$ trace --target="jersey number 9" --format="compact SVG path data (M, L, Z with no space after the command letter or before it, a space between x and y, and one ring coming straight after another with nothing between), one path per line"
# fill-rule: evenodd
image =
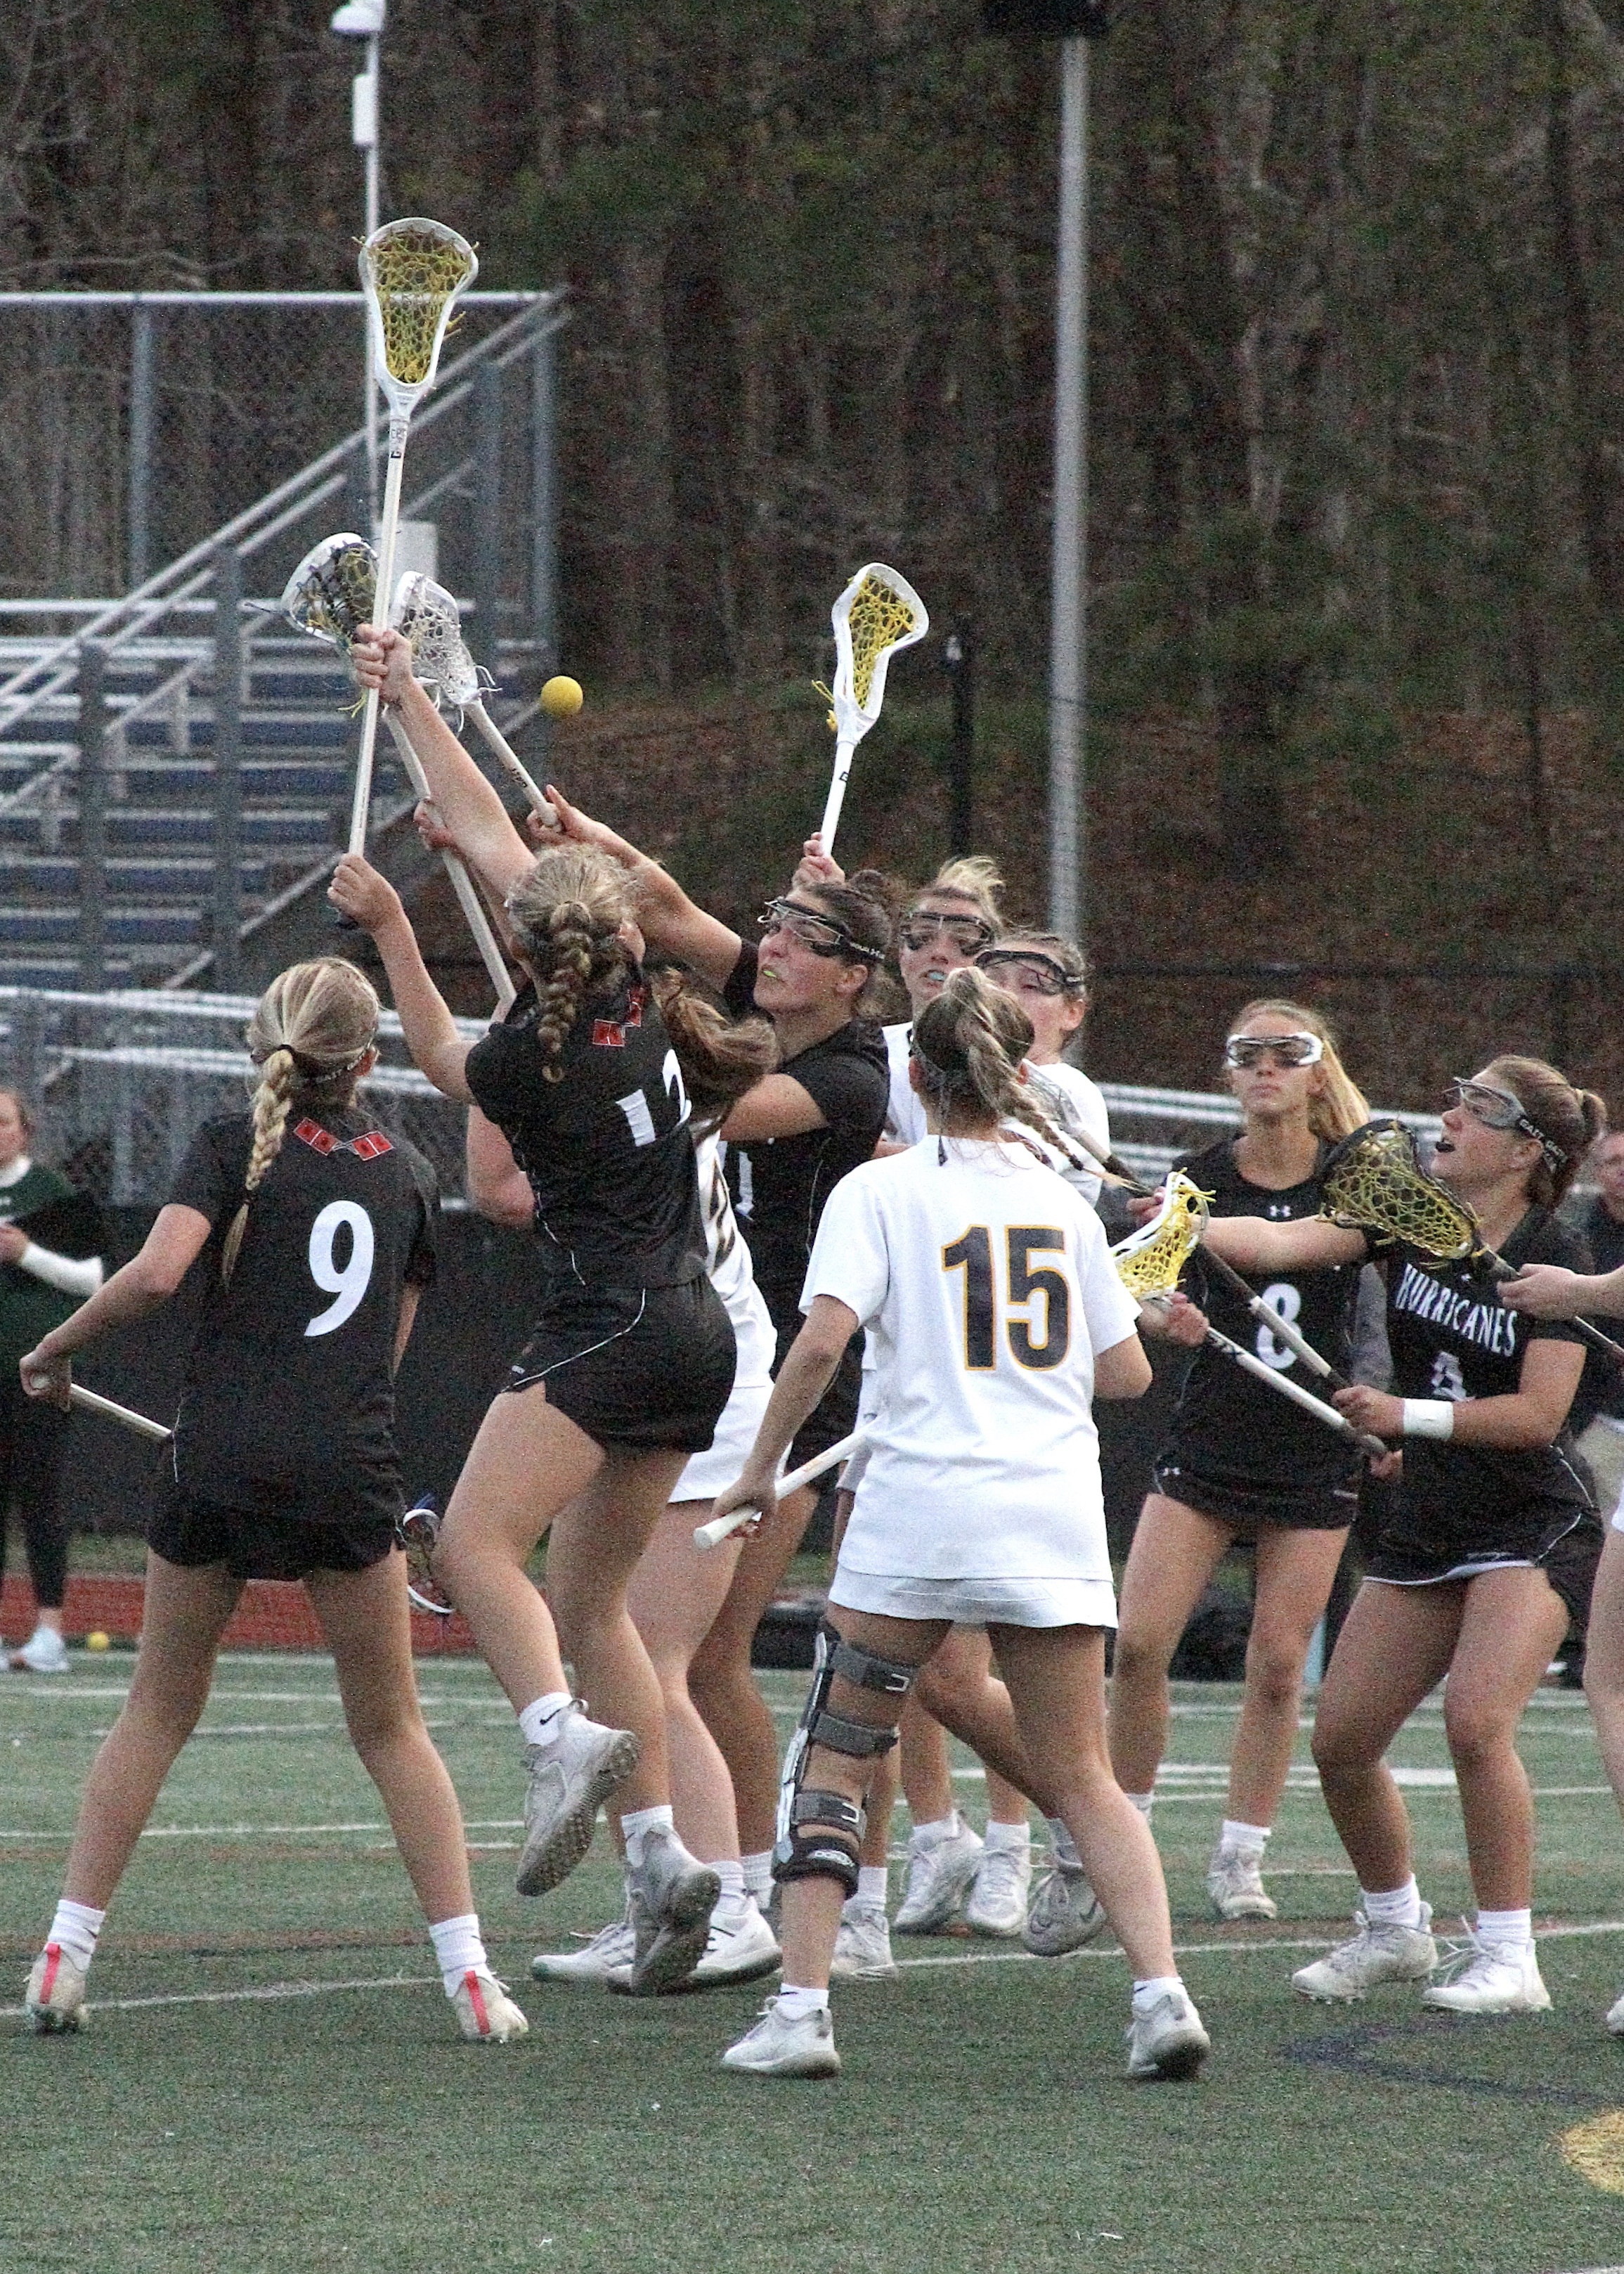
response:
M365 1209L354 1201L340 1200L328 1202L316 1216L311 1231L308 1253L309 1268L316 1287L335 1298L330 1305L310 1320L303 1331L307 1338L333 1333L351 1317L365 1298L372 1274L375 1248L373 1226ZM339 1232L347 1228L350 1234L348 1260L341 1266L336 1262Z
M1021 1367L1042 1371L1060 1365L1066 1356L1070 1337L1070 1285L1063 1271L1052 1266L1031 1267L1033 1251L1064 1250L1064 1234L1058 1227L1009 1227L1004 1233L1009 1307L1026 1306L1026 1315L1009 1315L1004 1326L1012 1355ZM996 1297L991 1236L987 1226L974 1225L942 1251L944 1270L964 1269L964 1329L966 1369L989 1371L996 1365ZM1042 1337L1036 1339L1031 1306L1040 1297L1042 1301Z

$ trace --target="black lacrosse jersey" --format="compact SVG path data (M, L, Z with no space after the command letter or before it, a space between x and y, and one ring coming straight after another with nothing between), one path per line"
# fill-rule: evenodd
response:
M527 986L500 1021L468 1054L466 1077L477 1105L505 1135L536 1196L535 1229L554 1285L621 1289L684 1284L704 1271L706 1244L689 1123L691 1108L659 1006L635 968L611 988L583 1003L560 1052L561 1080L548 1081L535 1031L538 1005L533 986Z
M801 1083L822 1113L828 1126L791 1136L728 1146L727 1173L738 1217L750 1250L756 1276L775 1321L800 1324L799 1304L814 1239L828 1193L852 1169L872 1158L884 1126L889 1100L889 1063L881 1029L867 1019L853 1019L828 1037L781 1063L777 1071ZM746 941L723 994L728 1008L738 1016L752 1012L759 951L756 942Z
M220 1278L222 1246L244 1196L253 1136L248 1111L211 1119L198 1132L168 1198L207 1217L213 1231L196 1268L202 1276L200 1317L185 1367L174 1449L175 1479L185 1495L240 1510L340 1522L363 1490L375 1500L377 1474L395 1468L392 1364L403 1287L432 1280L438 1193L432 1169L410 1146L380 1131L363 1108L316 1117L291 1109L281 1151L249 1203L245 1231L229 1284Z
M1388 1336L1394 1365L1393 1394L1403 1397L1455 1401L1511 1395L1518 1391L1523 1358L1532 1341L1552 1339L1583 1345L1583 1338L1570 1321L1540 1320L1506 1309L1487 1264L1438 1265L1399 1244L1386 1254ZM1454 1546L1464 1554L1531 1503L1555 1502L1590 1506L1590 1490L1573 1461L1570 1434L1566 1427L1553 1446L1518 1451L1423 1438L1405 1439L1399 1519L1383 1534L1440 1551ZM1501 1250L1510 1263L1546 1262L1583 1270L1587 1254L1582 1239L1546 1209L1530 1209Z
M1211 1347L1194 1352L1179 1395L1165 1458L1175 1458L1181 1468L1237 1489L1279 1493L1332 1488L1350 1481L1358 1465L1345 1440ZM1253 1277L1248 1283L1336 1369L1347 1372L1360 1266L1353 1265ZM1283 1191L1257 1186L1243 1177L1235 1164L1232 1139L1226 1138L1177 1163L1212 1198L1211 1215L1291 1221L1318 1216L1322 1205L1319 1173ZM1217 1274L1205 1268L1198 1253L1188 1266L1183 1285L1217 1329L1293 1382L1325 1397L1325 1383L1259 1320Z

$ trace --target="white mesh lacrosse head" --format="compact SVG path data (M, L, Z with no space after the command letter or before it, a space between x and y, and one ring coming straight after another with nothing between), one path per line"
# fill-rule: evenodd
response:
M1109 1249L1118 1276L1129 1292L1140 1301L1174 1291L1184 1265L1201 1239L1208 1212L1208 1197L1183 1171L1171 1171L1167 1180L1158 1214Z
M415 217L391 222L375 231L361 248L358 264L372 325L379 380L395 418L405 419L432 383L455 298L473 283L479 265L471 245L455 231L432 219Z
M410 571L402 576L396 587L389 621L412 645L416 676L434 693L436 701L461 709L480 699L486 687L495 683L481 674L460 634L460 614L454 595L422 572Z
M881 563L869 563L857 572L835 604L831 616L837 646L837 668L831 690L836 729L841 742L855 743L878 719L883 701L887 667L891 654L922 639L929 629L929 614L920 597L898 572Z
M281 598L280 608L295 628L349 654L356 629L371 624L376 589L377 561L373 547L360 536L345 531L323 539L307 553L293 571Z

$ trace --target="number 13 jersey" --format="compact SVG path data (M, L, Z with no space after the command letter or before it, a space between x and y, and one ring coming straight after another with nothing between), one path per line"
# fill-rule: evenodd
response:
M904 1577L1110 1577L1092 1395L1094 1356L1135 1334L1138 1307L1118 1281L1097 1216L1059 1176L1016 1142L949 1140L944 1161L932 1136L905 1153L855 1169L831 1193L816 1237L801 1301L806 1308L821 1293L846 1303L867 1328L878 1416L840 1557L846 1570Z
M184 1494L229 1508L339 1522L364 1495L375 1499L380 1472L395 1472L393 1358L403 1287L427 1284L434 1275L433 1230L438 1194L432 1171L414 1148L380 1131L362 1109L316 1118L293 1106L280 1153L249 1202L245 1231L229 1285L220 1276L223 1244L242 1201L253 1135L251 1112L213 1118L198 1132L168 1199L207 1218L212 1232L192 1276L201 1279L196 1334L185 1367L174 1450L176 1480Z

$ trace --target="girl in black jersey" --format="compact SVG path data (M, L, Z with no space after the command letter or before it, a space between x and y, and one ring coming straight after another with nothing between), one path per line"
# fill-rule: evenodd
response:
M1424 1991L1423 2003L1462 2013L1516 2014L1548 2008L1530 1931L1533 1826L1530 1791L1514 1740L1526 1703L1572 1621L1583 1624L1601 1539L1585 1481L1571 1460L1566 1419L1583 1363L1583 1344L1570 1327L1525 1320L1502 1304L1500 1284L1485 1264L1437 1265L1415 1250L1392 1244L1383 1253L1395 1395L1354 1387L1335 1401L1356 1425L1402 1445L1402 1480L1320 1690L1313 1745L1327 1804L1359 1878L1358 1934L1293 1977L1301 1994L1321 2000L1356 2000L1380 1982L1425 1979L1437 1964L1429 1915L1413 1879L1409 1820L1384 1753L1410 1714L1447 1675L1445 1719L1462 1803L1477 1920L1459 1969ZM1602 1121L1600 1102L1538 1061L1508 1056L1455 1084L1433 1171L1475 1210L1485 1240L1515 1263L1575 1261L1582 1245L1553 1215ZM1320 1218L1289 1224L1232 1217L1209 1226L1211 1246L1251 1275L1358 1263L1370 1253L1366 1237Z
M1223 1824L1208 1867L1208 1896L1222 1918L1274 1917L1276 1907L1261 1883L1261 1863L1292 1758L1306 1651L1327 1603L1355 1509L1357 1465L1342 1438L1210 1349L1197 1349L1184 1382L1169 1439L1159 1452L1124 1572L1113 1677L1109 1738L1116 1776L1147 1814L1169 1732L1168 1671L1173 1651L1218 1562L1237 1539L1254 1545L1255 1603ZM1179 1163L1211 1199L1214 1216L1259 1214L1281 1222L1318 1216L1320 1169L1328 1144L1369 1119L1368 1107L1341 1065L1329 1028L1317 1013L1290 1001L1262 1000L1244 1006L1225 1043L1225 1075L1243 1110L1244 1129ZM1268 1274L1259 1291L1335 1366L1345 1372L1358 1269L1352 1262L1326 1269ZM1167 1322L1172 1339L1198 1342L1208 1321L1304 1387L1314 1378L1222 1282L1203 1275L1192 1266L1199 1309L1182 1303Z
M437 1570L515 1709L529 1748L530 1785L517 1886L526 1894L555 1886L587 1850L600 1803L618 1789L637 1946L630 1986L649 1992L685 1979L703 1954L720 1881L688 1853L674 1830L660 1684L627 1609L626 1587L689 1453L708 1447L734 1379L734 1332L708 1279L687 1093L658 1002L642 974L643 943L625 871L597 852L571 844L533 854L410 672L410 646L389 632L357 641L357 674L402 709L447 829L504 900L513 945L531 983L480 1043L463 1042L426 970L396 893L362 858L340 862L331 897L374 935L415 1062L446 1096L477 1105L502 1133L530 1183L547 1279L534 1332L477 1433L442 1525ZM545 1602L525 1569L542 1534L550 1533ZM565 1678L560 1634L583 1690L606 1721L589 1720Z
M104 1331L148 1315L172 1295L201 1255L201 1304L160 1505L151 1523L141 1645L127 1702L90 1770L60 1905L27 1984L26 2010L38 2031L76 2030L84 2010L86 1978L107 1908L171 1766L207 1700L219 1642L247 1577L304 1579L333 1650L349 1730L385 1802L464 2036L497 2042L526 2035L526 2021L489 1972L473 1907L462 1819L452 1782L425 1728L414 1682L404 1564L394 1531L403 1504L393 1436L393 1375L433 1267L434 1181L426 1163L356 1109L354 1090L376 1061L377 996L350 964L326 960L293 968L271 984L249 1026L249 1048L261 1072L252 1109L204 1125L139 1254L20 1361L27 1394L67 1404L72 1356Z
M651 945L680 958L719 990L733 1011L761 1010L771 1020L780 1049L780 1065L739 1100L720 1127L736 1171L738 1214L778 1337L780 1362L800 1328L799 1296L823 1204L838 1179L872 1156L885 1120L888 1080L884 1043L861 1008L890 941L890 916L862 880L795 886L763 911L758 945L699 909L660 866L548 789L563 832L620 862L638 890L638 914ZM726 1758L733 1779L747 1881L762 1901L770 1894L778 1783L777 1730L750 1672L750 1643L809 1521L816 1495L806 1490L780 1503L772 1520L744 1544L725 1605L689 1667L689 1690ZM861 1360L853 1346L821 1402L797 1434L789 1458L796 1464L848 1434L854 1426Z

